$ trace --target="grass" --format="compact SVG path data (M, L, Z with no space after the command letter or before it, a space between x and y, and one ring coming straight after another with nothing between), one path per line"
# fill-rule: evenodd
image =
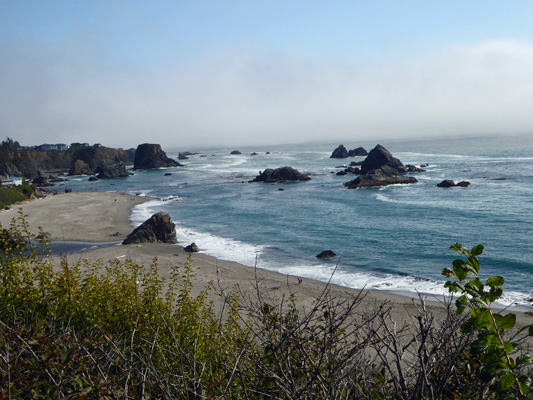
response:
M28 199L32 197L35 193L35 189L31 185L27 183L23 183L22 185L11 187L0 187L0 208L4 208L11 205Z

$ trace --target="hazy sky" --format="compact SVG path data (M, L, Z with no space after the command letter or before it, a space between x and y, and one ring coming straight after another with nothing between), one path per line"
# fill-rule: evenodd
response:
M404 0L374 1L250 0L246 1L68 0L0 0L0 139L13 138L23 144L89 142L114 147L135 147L138 143L150 142L181 149L328 140L351 143L361 140L422 136L533 133L533 1L416 1Z

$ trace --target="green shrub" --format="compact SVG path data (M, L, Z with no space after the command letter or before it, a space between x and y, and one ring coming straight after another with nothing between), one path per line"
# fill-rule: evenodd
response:
M480 399L486 393L494 393L498 398L512 399L529 394L532 378L523 372L524 368L532 363L529 353L519 353L520 346L516 336L507 339L516 323L516 314L496 312L490 305L502 297L503 291L504 278L500 276L491 276L483 283L479 276L480 266L478 258L484 251L483 245L477 245L470 250L458 243L450 247L460 254L465 258L452 261L452 269L448 268L443 269L443 275L456 280L446 282L445 286L452 292L462 294L456 301L457 313L462 314L466 308L470 308L470 316L461 327L461 331L465 333L477 332L477 338L472 344L472 353L481 365L479 376L481 381L480 390ZM528 336L533 336L533 323L520 329L517 334L527 330ZM533 316L531 312L524 313Z
M22 185L10 187L0 187L0 209L10 205L32 198L35 194L35 188L31 185L25 181L24 181Z
M36 247L36 238L30 234L21 212L8 229L0 228L1 267L0 272L0 398L82 398L115 399L124 398L209 399L497 399L512 396L527 398L529 358L517 353L516 343L503 337L512 329L512 318L492 312L490 305L501 293L502 278L493 277L480 286L478 279L480 247L468 250L458 244L453 248L467 256L467 261L455 261L445 274L459 279L446 286L463 294L456 302L459 312L471 307L470 319L451 311L451 303L446 303L448 313L444 320L436 322L421 297L413 324L400 327L395 321L390 303L368 308L363 304L364 294L333 296L328 285L308 311L300 307L294 294L278 299L270 298L257 279L253 291L240 292L238 284L230 289L210 284L198 296L192 296L193 272L191 254L184 265L172 267L168 281L161 278L157 259L146 267L127 260L69 263L66 257L57 262L49 256L45 245ZM217 311L208 298L209 291L215 291L220 303ZM475 279L464 282L469 272ZM522 332L533 333L531 325Z
M4 257L0 274L0 347L6 350L0 370L0 397L34 396L43 398L86 393L101 396L113 396L133 390L156 397L165 396L165 388L173 387L172 393L176 394L176 386L185 392L194 391L199 382L206 388L217 373L211 370L223 359L225 345L217 333L217 321L204 293L193 299L190 294L191 267L189 261L180 272L175 267L164 297L165 283L159 276L156 259L149 267L140 266L129 260L91 263L85 261L70 266L64 257L56 267L48 255L39 254L22 216L10 226L9 234L0 238L4 244ZM182 369L178 377L174 376L175 368ZM159 382L155 387L151 382L155 376Z

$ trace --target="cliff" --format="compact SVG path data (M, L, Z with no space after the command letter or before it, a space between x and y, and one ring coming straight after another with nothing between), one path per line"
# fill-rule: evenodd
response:
M131 150L126 151L121 148L93 147L78 147L63 151L59 150L23 150L19 148L15 149L2 149L5 151L0 152L0 175L13 175L22 176L28 179L34 179L39 176L48 172L70 172L72 174L87 174L91 175L101 172L102 167L118 164L122 164L131 165Z

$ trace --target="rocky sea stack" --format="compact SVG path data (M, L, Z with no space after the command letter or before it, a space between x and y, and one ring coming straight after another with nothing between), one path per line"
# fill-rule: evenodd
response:
M171 215L161 212L155 214L138 227L121 243L125 245L131 244L146 243L170 243L174 244L177 243L175 225L171 220Z
M133 175L126 170L125 164L117 164L113 165L106 165L99 169L98 179L116 178L121 177L127 177Z
M344 145L340 145L331 153L333 154L329 157L332 158L343 158L359 156L367 156L368 154L366 150L362 147L359 147L355 149L351 150L347 150Z
M309 176L301 173L297 170L289 166L279 168L275 169L266 169L257 176L251 182L275 182L298 181L306 181L311 179Z
M362 187L371 187L384 186L392 184L406 184L415 183L418 181L414 178L401 175L410 171L402 164L400 160L392 156L390 152L383 146L377 145L369 154L361 165L360 176L354 180L345 183L344 185L351 189Z
M168 167L173 167L184 166L176 161L167 157L166 153L162 150L160 144L151 144L145 143L138 146L135 154L134 165L134 170L141 169L152 169Z
M462 181L456 184L453 180L444 180L435 186L440 187L468 187L470 184L470 182L466 181Z

